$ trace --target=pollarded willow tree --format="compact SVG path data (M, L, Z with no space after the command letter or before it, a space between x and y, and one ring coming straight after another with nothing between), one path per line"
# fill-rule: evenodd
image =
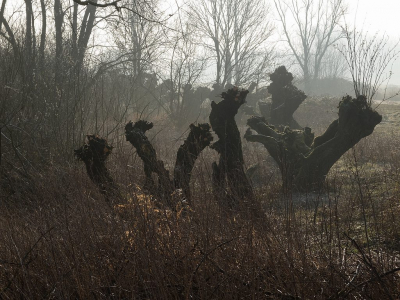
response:
M280 66L272 73L270 75L271 84L267 88L270 95L271 93L271 103L259 102L260 111L265 118L267 118L270 123L274 125L288 126L293 129L300 129L301 127L293 117L293 115L300 105L307 97L304 93L292 84L293 77L292 73L288 72L284 66Z
M173 194L175 190L181 190L188 201L190 200L191 194L189 185L192 171L196 160L200 154L202 150L210 144L213 138L211 134L209 124L190 125L190 131L187 138L178 150L176 160L173 179L170 178L169 172L165 167L163 161L158 159L156 151L146 135L147 131L153 128L153 124L146 121L140 120L134 123L130 122L125 126L126 140L130 142L136 150L138 155L142 160L144 165L145 180L144 189L170 208L174 209L176 205L173 200ZM94 135L89 135L87 143L75 151L75 156L85 163L87 172L89 177L99 188L101 193L105 195L106 200L112 201L125 202L119 191L118 185L114 181L110 173L106 166L105 161L111 153L112 148L105 139L99 137ZM153 174L157 177L158 183L154 183Z
M245 102L246 97L249 92L248 90L240 90L236 87L223 92L221 96L224 99L218 103L213 101L211 104L212 109L210 115L210 124L217 135L219 140L212 145L212 148L216 150L220 155L218 165L215 161L213 164L213 176L214 194L221 202L230 206L234 207L238 204L239 200L244 198L251 199L253 196L253 190L247 177L244 170L244 163L240 133L235 120L235 116L240 108Z
M298 190L303 192L308 191L319 190L322 186L329 171L334 164L339 160L342 155L354 146L363 138L371 134L374 130L375 126L381 122L382 116L369 105L365 96L360 96L356 98L345 96L339 104L339 111L338 118L332 122L322 135L315 138L309 127L302 130L293 130L287 127L282 131L277 130L274 126L268 124L264 118L254 117L248 120L249 128L244 136L248 141L262 143L279 166L285 188ZM258 133L253 135L251 129Z
M246 140L263 144L280 168L284 187L288 189L295 189L301 191L308 191L317 190L321 188L328 173L333 165L343 154L354 146L363 138L371 134L377 124L381 122L382 116L371 107L371 103L365 96L360 95L355 98L345 96L339 104L338 118L332 122L322 135L316 138L308 127L301 129L286 126L281 131L273 125L290 125L289 121L293 120L292 115L306 96L300 91L288 84L293 77L284 67L280 67L270 76L273 81L272 85L278 82L287 82L286 86L282 84L277 88L269 88L273 101L275 97L284 99L277 108L271 110L271 120L281 119L281 110L288 110L286 123L275 123L271 125L264 117L253 117L248 120L249 128L245 135ZM252 129L258 133L253 134Z
M87 135L87 143L78 149L74 151L77 158L85 163L87 173L92 182L96 184L102 194L104 194L106 200L110 203L117 201L120 203L124 201L119 191L118 186L114 181L105 163L112 151L113 147L108 144L107 140L95 135Z
M248 120L249 129L244 137L249 141L262 143L277 163L281 171L284 186L290 189L294 188L301 191L317 190L321 188L328 173L333 165L343 154L354 146L363 138L371 134L376 126L381 122L382 116L372 108L374 96L381 84L390 78L391 72L385 77L385 70L398 56L397 44L391 45L385 36L380 38L376 35L370 37L364 33L344 26L343 31L346 37L346 43L338 47L345 59L353 80L355 99L349 96L343 97L339 104L338 118L331 123L323 135L315 138L309 127L301 130L294 130L288 127L281 131L268 123L265 118L254 117ZM286 94L284 103L276 109L270 110L271 118L282 108L290 108L290 94ZM281 85L280 89L269 90L273 99L276 92L285 93L288 88ZM291 73L285 74L281 66L280 75L276 78L292 78ZM252 129L259 134L254 135L251 130ZM270 75L274 85L275 79Z
M145 181L144 189L173 210L176 206L173 196L177 190L181 190L188 201L191 197L190 182L193 167L198 157L204 148L210 145L213 138L210 131L211 127L208 123L195 125L191 123L189 135L178 150L172 180L162 160L159 160L155 149L147 137L146 132L152 128L153 124L146 121L140 120L134 123L130 122L125 126L126 140L132 144L144 164ZM213 177L214 193L220 204L235 208L241 199L251 200L253 196L253 191L244 171L242 147L240 134L234 118L240 108L245 102L246 97L249 91L233 87L220 95L223 99L218 103L213 101L211 105L210 121L212 128L220 139L211 146L220 154L219 163L213 162ZM93 135L88 137L88 142L83 146L75 151L75 155L85 163L88 175L108 200L113 195L118 195L117 201L123 201L118 192L118 187L114 182L105 164L107 158L111 152L112 148L105 139ZM158 182L153 181L156 177Z
M213 138L210 131L210 126L207 124L190 125L190 132L187 138L178 150L176 160L174 171L174 178L170 180L169 172L165 167L163 161L157 159L156 151L144 133L153 127L153 124L145 121L139 121L134 123L130 122L126 125L125 130L126 139L134 146L139 156L144 163L144 170L146 177L146 182L145 186L148 191L159 197L170 207L174 207L175 203L171 203L171 197L174 190L181 188L187 200L191 198L190 186L189 186L192 170L196 161L202 150L210 144ZM158 178L158 185L155 184L152 177L152 173L156 174Z

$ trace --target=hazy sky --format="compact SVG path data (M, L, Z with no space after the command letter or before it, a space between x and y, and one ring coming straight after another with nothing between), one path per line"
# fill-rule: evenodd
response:
M385 33L390 36L394 43L400 39L400 0L345 0L349 9L346 19L348 24L352 24L356 21L356 27L364 30L368 30L371 34L378 32L383 34ZM400 58L393 64L393 75L390 84L400 85ZM176 12L176 3L182 2L178 0L168 0L171 4L171 11ZM14 6L22 5L23 0L14 0L11 2ZM269 2L273 9L273 4L272 0L266 0L267 4ZM104 0L98 0L99 3L108 2ZM184 4L188 0L183 0Z
M349 12L346 18L350 24L351 23L356 22L358 28L362 28L373 33L378 32L385 33L390 36L394 43L400 39L400 0L348 0ZM399 85L400 87L400 58L393 64L393 75L390 84Z
M400 38L400 0L352 0L348 1L349 9L349 13L347 17L348 21L354 21L354 17L356 17L356 24L369 28L373 31L380 31L385 32L393 38Z

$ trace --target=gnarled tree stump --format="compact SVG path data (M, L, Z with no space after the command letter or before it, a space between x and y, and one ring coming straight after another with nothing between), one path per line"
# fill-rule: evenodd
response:
M339 104L339 115L337 120L333 121L324 134L314 139L310 128L306 128L302 130L293 130L287 127L282 131L277 130L274 126L268 124L264 118L254 117L248 120L249 128L244 137L249 141L262 143L279 166L283 181L284 186L301 191L311 191L320 189L324 182L326 176L333 165L342 155L354 146L363 138L371 134L377 124L381 122L382 116L368 105L366 97L360 95L356 100L346 95ZM250 128L259 133L255 135L251 132Z
M144 164L144 172L146 177L144 187L148 192L154 193L165 201L167 205L172 206L170 202L173 190L173 186L169 176L169 171L165 169L163 161L157 159L157 155L155 150L145 133L153 127L153 123L141 120L134 123L129 122L125 127L126 140L130 142L135 148L139 157L141 158ZM158 175L158 186L156 186L152 177L152 172Z
M163 199L165 203L173 209L176 203L172 203L172 194L175 189L182 189L187 200L190 200L191 195L189 186L192 170L196 161L202 150L210 144L213 138L212 137L209 124L190 125L190 131L187 138L178 150L174 172L174 179L170 181L169 171L165 169L163 161L157 159L156 151L144 133L153 127L154 124L141 120L134 123L130 122L125 126L126 139L135 147L138 154L144 163L144 170L146 178L145 189ZM155 184L152 177L152 173L156 173L158 177L158 188Z
M276 126L280 125L287 126L293 129L299 129L302 127L294 120L293 115L300 105L307 97L304 93L292 84L293 77L292 73L288 72L284 66L280 66L269 76L272 82L268 87L268 91L272 97L272 103L269 104L261 102L259 104L260 110L263 116L272 124Z
M196 160L205 147L209 146L213 138L210 131L210 125L206 123L197 125L191 124L190 127L190 132L187 138L182 145L178 149L176 161L174 171L174 185L176 189L182 189L187 199L190 200L191 196L190 189L189 185L192 171Z
M240 198L249 198L253 197L253 193L252 188L245 174L243 163L243 157L241 139L239 130L235 121L235 117L239 108L245 101L248 91L246 90L239 90L236 86L226 92L223 92L221 96L224 99L218 103L212 101L211 105L212 109L209 117L212 128L219 138L211 147L217 151L220 155L219 163L213 162L213 178L214 192L217 198L223 201L232 207L236 206Z
M95 135L87 135L87 143L80 148L74 151L77 158L85 163L88 176L99 188L101 193L104 194L107 201L111 202L115 200L122 202L122 197L117 186L114 182L105 164L106 160L111 153L113 147L109 145L106 140Z

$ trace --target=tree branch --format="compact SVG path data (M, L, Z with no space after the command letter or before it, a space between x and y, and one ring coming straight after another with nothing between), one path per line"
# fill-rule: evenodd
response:
M117 4L122 0L118 0L108 3L100 4L102 3L97 3L94 1L89 1L91 0L86 1L76 0L72 0L76 3L80 5L86 5L86 6L90 4L91 5L98 7L103 7L114 6L118 11L120 8Z
M130 8L126 6L120 5L117 4L123 0L116 0L112 2L108 3L98 3L94 1L86 0L87 1L77 0L72 0L76 3L80 5L88 6L89 4L95 6L95 7L99 7L106 8L104 7L114 6L115 8L118 12L124 9L128 10L137 15L141 18L149 22L153 22L155 23L162 24L168 19L173 15L169 15L166 19L162 20L154 20L146 17L142 14L137 11Z

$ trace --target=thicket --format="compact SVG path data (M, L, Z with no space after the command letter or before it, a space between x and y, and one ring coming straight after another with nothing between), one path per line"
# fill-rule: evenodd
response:
M253 176L254 202L238 204L234 211L214 200L211 164L216 158L215 151L206 148L192 171L190 205L177 205L174 211L138 186L146 182L142 166L129 147L115 147L106 164L126 204L110 205L102 192L89 179L81 163L44 170L29 180L10 176L7 184L2 186L1 240L2 298L29 297L34 299L51 298L157 299L161 298L234 299L248 298L273 299L302 299L306 298L329 299L363 298L395 299L399 297L398 268L399 229L398 216L399 181L398 133L379 133L363 140L334 166L327 179L326 186L320 193L283 195L279 172L254 143L243 143L246 165L261 163L257 175ZM175 133L168 131L153 145L160 151ZM175 150L161 151L163 160L170 166L175 160ZM328 108L309 105L309 109L318 114Z
M400 225L399 220L399 137L396 127L380 127L381 117L361 95L355 98L305 100L305 95L291 84L293 76L282 66L271 78L272 83L267 89L252 83L248 90L216 84L211 88L181 81L181 74L170 72L172 79L163 78L137 62L151 57L136 57L140 51L124 52L99 63L90 51L91 26L95 24L96 10L90 5L80 12L76 2L65 11L56 0L52 17L54 22L54 41L35 33L32 10L26 0L28 21L24 26L11 28L1 13L0 76L0 298L59 299L307 299L396 299L400 297L399 270ZM267 97L267 91L272 97L267 116L248 119L248 125L259 134L251 134L243 124L249 114L257 114L256 102ZM130 18L137 28L148 29L148 24ZM271 155L256 143L248 143L246 139L263 143ZM179 66L184 60L171 61ZM316 138L307 126L319 134Z

